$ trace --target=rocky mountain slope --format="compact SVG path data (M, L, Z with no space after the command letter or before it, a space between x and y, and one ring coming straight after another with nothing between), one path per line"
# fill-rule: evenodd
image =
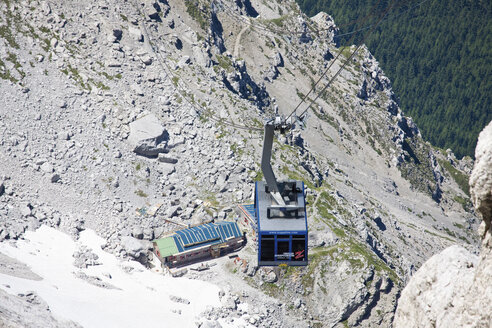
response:
M470 180L471 193L475 208L482 220L479 230L479 234L482 239L482 246L480 256L476 256L459 246L453 246L434 256L421 267L402 292L394 323L394 327L490 327L492 323L492 316L487 306L492 302L492 289L489 282L492 277L492 236L490 226L492 218L492 151L490 147L492 140L492 122L487 127L480 133L475 154L476 161Z
M182 225L234 217L233 209L237 203L250 202L255 180L262 178L259 167L263 122L277 110L286 116L303 100L298 115L313 101L306 127L276 139L272 165L279 178L303 179L307 186L310 262L307 268L258 268L255 264L255 247L252 236L240 254L241 262L224 259L204 274L188 274L188 278L210 281L222 288L223 306L206 311L198 322L203 326L218 326L218 318L240 319L254 326L353 326L391 326L399 294L413 272L432 255L456 243L477 254L479 241L475 233L478 221L470 205L467 181L473 162L457 161L451 152L439 151L423 140L416 125L397 106L390 82L366 48L348 60L355 47L340 49L332 40L338 29L329 15L322 13L311 19L302 15L294 1L89 1L4 1L0 1L0 173L0 242L14 244L27 232L44 224L70 234L76 240L85 229L91 229L107 241L103 249L124 259L134 259L148 266L149 241ZM346 61L347 65L317 100L313 99ZM246 314L239 303L265 312ZM310 87L322 76L315 92L309 94ZM75 252L74 258L88 255L83 252Z

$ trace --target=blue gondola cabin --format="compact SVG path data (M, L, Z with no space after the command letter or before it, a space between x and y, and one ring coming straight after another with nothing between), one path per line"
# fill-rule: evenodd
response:
M308 264L308 238L306 208L304 193L304 183L300 181L292 180L278 183L279 191L286 205L277 205L269 191L265 181L257 181L255 187L255 201L254 206L257 223L258 249L258 265L263 266L275 266L281 264L285 264L293 266L300 266Z

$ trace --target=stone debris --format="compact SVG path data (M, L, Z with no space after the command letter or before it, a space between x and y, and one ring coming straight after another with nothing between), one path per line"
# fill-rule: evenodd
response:
M75 258L74 263L73 263L75 267L80 268L88 268L86 267L97 265L101 263L97 261L98 259L98 255L92 252L92 250L84 246L83 246L76 251L75 251L73 255L71 255Z
M308 92L312 78L329 66L339 49L334 38L339 31L332 18L323 12L313 18L321 35L310 35L311 19L297 13L282 20L295 37L272 32L265 35L248 28L238 37L237 18L226 11L246 17L278 18L277 12L292 12L293 1L270 1L272 8L246 0L233 2L230 9L220 6L198 8L205 20L199 22L175 2L147 0L139 2L144 17L137 14L131 2L92 4L84 2L44 1L33 7L25 1L4 3L0 12L0 21L8 21L6 7L24 19L9 30L19 48L0 38L1 75L13 77L0 82L0 243L23 238L24 232L46 225L65 231L76 240L83 229L91 228L107 241L103 249L125 259L148 265L152 239L185 226L235 217L231 211L237 203L250 203L255 181L262 178L260 172L262 124L276 110L285 115ZM305 182L310 226L309 251L315 259L309 269L259 268L255 263L255 238L249 235L247 248L225 273L223 262L205 271L185 270L170 273L212 281L218 272L235 290L223 295L223 304L196 318L201 327L218 326L217 319L224 319L230 326L249 325L257 327L303 327L325 325L391 326L398 295L410 276L427 258L453 243L467 244L471 250L479 244L473 233L480 219L454 200L455 196L466 198L440 164L444 159L456 169L469 174L473 163L436 150L422 142L418 128L399 108L390 82L370 52L364 46L348 70L343 71L306 121L308 128L301 130L302 123L275 144L274 169L279 179L298 178ZM32 327L29 318L39 318L35 325L45 327L72 326L59 323L45 308L35 305L32 316L25 311L26 298L0 294L0 312L28 318L18 325ZM99 262L92 250L78 249L73 255L79 278L102 288L112 287L82 271ZM238 49L237 57L230 55L234 48Z

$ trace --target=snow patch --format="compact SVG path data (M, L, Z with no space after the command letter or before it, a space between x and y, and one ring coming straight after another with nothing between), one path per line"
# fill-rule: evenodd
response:
M139 327L159 323L172 327L195 327L195 317L209 306L220 306L220 301L218 296L219 288L209 283L185 278L174 278L151 272L135 261L123 262L100 248L106 242L91 230L81 231L79 240L75 242L68 235L47 226L41 226L38 230L25 232L24 239L11 244L0 243L1 252L26 264L44 280L37 281L0 274L0 288L11 294L23 293L27 291L34 291L47 302L54 316L73 321L85 327ZM100 264L80 270L73 265L74 258L71 256L80 245L85 245L98 255ZM76 273L81 271L87 275L99 278L102 282L115 287L110 289L96 286L76 277ZM178 303L171 301L170 296L178 296L189 301L189 304Z

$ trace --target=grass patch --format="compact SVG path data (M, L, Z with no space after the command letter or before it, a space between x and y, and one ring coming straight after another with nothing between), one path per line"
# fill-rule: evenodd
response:
M221 55L216 55L217 63L218 61L218 66L222 68L228 72L232 72L233 70L233 65L232 61L229 57Z
M290 179L296 180L303 181L306 186L311 189L315 189L316 187L312 180L308 178L307 178L301 173L290 169L285 165L283 166L282 166L280 171Z
M447 240L451 242L455 242L455 241L445 236L443 236L439 234L438 234L430 231L426 229L423 231L431 235Z
M176 86L177 88L178 84L179 78L180 77L174 76L172 77L172 81L175 87Z
M468 212L471 211L473 205L472 204L470 200L470 199L462 197L458 195L457 195L452 199L457 202L461 205L464 210Z
M63 73L69 76L84 89L89 90L91 90L91 88L89 84L88 83L84 83L83 79L77 69L69 64L68 64L67 68L61 70Z
M341 254L342 258L351 254L358 254L362 256L366 261L367 265L373 266L376 272L386 272L391 280L396 283L400 280L399 279L395 271L389 267L386 263L365 247L361 244L356 242L353 240L349 240L346 245L345 251Z
M449 235L455 238L456 238L456 234L452 231L450 230L446 227L444 227L443 230Z
M240 157L244 154L244 149L239 147L236 143L234 143L230 146L230 150L236 155Z
M140 197L146 198L148 195L140 189L139 189L135 191L135 194Z
M270 22L278 26L279 27L283 27L286 19L289 17L287 16L281 16L281 17L269 20L268 22Z
M18 43L16 41L13 35L12 31L10 27L12 26L11 21L8 17L7 20L7 24L5 25L0 26L0 37L1 37L6 40L10 47L17 49L21 48L20 47Z
M185 0L186 10L187 13L196 21L197 21L200 26L203 30L207 30L209 23L210 9L209 5L204 5L200 4L200 1L196 0Z
M5 64L0 58L0 78L2 79L11 81L12 83L16 83L19 81L13 76L12 76L10 72L5 65Z
M470 197L469 186L469 179L468 175L465 174L452 166L451 163L445 160L438 159L439 164L448 171L449 175L453 178L463 192L469 197Z

